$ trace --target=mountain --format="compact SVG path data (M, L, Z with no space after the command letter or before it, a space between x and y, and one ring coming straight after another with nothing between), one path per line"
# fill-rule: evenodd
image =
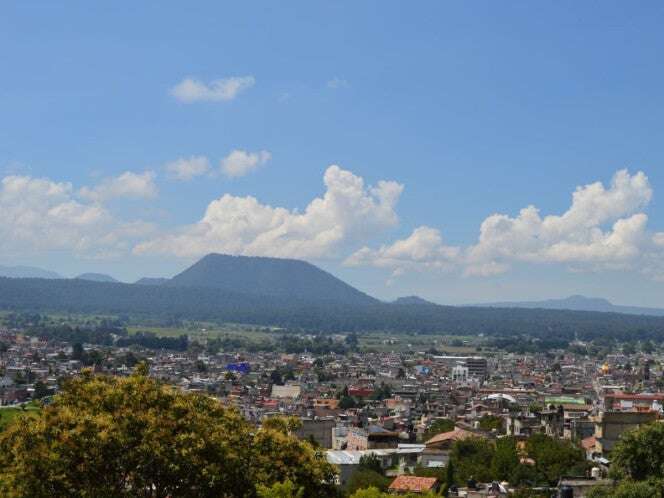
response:
M161 285L169 281L169 279L167 278L158 278L144 277L133 283L136 285Z
M25 266L0 266L0 277L17 278L31 278L54 279L62 279L63 277L55 272L50 271L35 267Z
M484 335L511 338L522 335L538 338L549 347L559 347L577 337L581 340L611 337L619 341L646 340L661 341L664 337L664 317L581 311L511 308L396 305L376 301L360 305L336 302L234 292L212 287L159 286L96 282L77 279L30 279L0 278L0 310L48 313L72 313L126 315L171 325L184 320L210 321L217 323L238 323L279 327L284 329L328 332L333 333L375 331L459 335Z
M435 305L435 303L426 300L418 296L414 295L412 296L408 296L400 297L393 301L392 300L392 304L405 305Z
M476 305L482 307L507 308L532 308L559 310L569 310L618 313L638 315L664 316L664 309L616 305L606 299L587 297L580 295L574 295L566 298L558 299L552 299L540 301L512 302L506 302L488 303Z
M193 287L214 288L231 292L254 295L273 296L281 298L360 305L374 304L378 301L310 263L301 260L209 254L193 265L168 281L165 285L179 287Z
M111 276L105 274L97 273L83 273L74 278L76 279L96 282L115 283L119 283L120 282Z

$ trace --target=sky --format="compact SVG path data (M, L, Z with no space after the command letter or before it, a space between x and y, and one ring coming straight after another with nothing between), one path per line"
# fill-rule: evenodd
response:
M414 294L445 304L541 299L577 294L609 298L616 303L664 307L664 67L664 5L660 2L484 2L310 1L280 2L109 2L7 2L0 19L0 265L33 265L69 276L96 270L130 282L144 276L172 276L208 252L306 259L363 290L382 299Z

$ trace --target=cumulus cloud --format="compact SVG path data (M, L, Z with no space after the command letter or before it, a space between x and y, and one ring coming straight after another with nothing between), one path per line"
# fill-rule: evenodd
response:
M204 156L193 156L189 158L181 158L165 165L164 167L168 174L169 178L184 181L189 181L195 177L203 175L209 172L211 168L209 160Z
M56 182L43 178L34 178L27 176L8 176L3 178L0 187L0 249L3 253L16 252L24 253L54 250L70 250L79 254L93 257L127 251L136 240L150 233L151 225L139 221L126 223L117 220L101 205L95 201L87 203L77 199L72 184L67 182Z
M128 171L116 177L106 178L96 186L92 187L82 187L79 193L82 198L93 201L102 202L119 197L151 199L157 196L158 190L155 181L156 174L152 171L147 171L143 173L136 173Z
M348 258L345 264L387 267L401 272L407 269L420 268L460 269L467 276L489 276L506 272L514 262L547 263L561 263L594 269L609 268L631 268L640 261L655 261L654 252L659 244L664 247L664 234L650 234L647 229L647 215L641 211L652 199L652 189L646 176L642 171L632 175L625 169L615 173L609 188L598 182L577 188L573 194L570 208L561 215L541 216L539 210L532 205L522 209L516 217L503 214L493 214L482 222L477 243L462 249L445 245L438 230L427 227L417 228L410 237L374 250L365 247ZM653 274L657 272L657 265L650 263L647 271Z
M155 253L173 254L182 257L195 257L211 252L221 252L230 254L306 258L328 257L347 244L363 242L380 232L397 224L398 220L395 207L403 188L401 184L391 181L381 181L372 187L367 187L362 178L333 164L325 170L324 179L326 190L323 196L313 199L303 212L263 204L253 197L238 197L227 194L209 204L202 219L196 223L137 245L134 250L136 254Z
M255 78L252 76L236 76L212 81L207 84L193 78L186 78L171 89L171 95L181 102L187 103L191 103L199 101L210 101L214 102L223 101L229 101L234 99L242 92L255 84Z
M356 252L346 259L345 264L349 266L359 266L370 265L382 268L389 268L397 271L397 275L406 269L420 267L442 269L450 269L456 262L460 252L460 248L445 245L440 231L430 227L422 226L415 229L409 237L397 241L390 245L383 245L378 250L373 250L366 246Z
M242 150L233 150L231 153L220 161L220 166L222 173L229 177L240 177L246 175L267 162L271 159L271 155L268 151L250 152Z

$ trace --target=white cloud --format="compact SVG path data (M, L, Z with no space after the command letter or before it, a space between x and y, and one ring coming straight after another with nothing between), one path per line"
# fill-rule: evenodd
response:
M169 177L173 179L184 181L189 181L195 177L203 175L209 172L211 168L209 160L204 156L193 156L189 158L181 158L165 165L164 167Z
M367 265L397 270L438 268L443 270L458 269L468 276L489 276L506 272L514 262L545 263L560 263L592 269L623 269L639 267L646 261L650 262L643 271L654 275L658 272L657 245L664 247L664 234L649 234L647 230L647 215L640 211L652 199L652 189L646 176L641 171L631 176L626 169L615 174L608 190L599 182L577 188L573 194L570 208L564 214L541 217L538 209L532 205L522 209L516 217L503 214L494 214L482 221L478 243L462 249L445 245L438 230L427 227L417 228L410 237L374 250L365 247L345 260L348 265Z
M155 172L149 171L140 174L128 171L116 177L109 178L105 179L95 187L84 187L79 191L80 196L86 199L99 202L103 202L115 198L125 197L130 198L138 198L149 199L157 196L158 190L154 181L156 176Z
M214 80L207 84L198 80L191 78L186 78L171 89L171 94L178 100L185 103L191 103L199 101L229 101L234 99L243 91L252 87L255 83L255 78L252 76L244 76L240 77L236 76L222 79Z
M240 177L246 175L267 162L271 159L271 155L268 151L250 152L242 150L233 150L231 153L220 161L220 167L222 172L229 177Z
M347 80L338 77L334 77L334 78L328 81L327 83L327 87L331 89L335 89L349 88L349 84Z
M263 204L253 197L238 197L227 194L209 204L202 219L196 223L137 245L134 253L161 253L172 254L182 257L195 257L211 252L220 252L232 254L304 258L330 257L338 250L350 243L361 243L378 233L398 223L395 207L403 188L401 184L391 181L380 181L375 187L366 187L362 178L333 164L323 174L326 191L323 196L313 199L303 212Z
M149 234L152 227L148 224L139 221L126 223L115 219L98 201L87 203L76 199L72 184L67 182L54 182L48 179L25 176L8 176L3 178L0 187L0 252L24 254L55 250L70 250L78 254L93 257L114 254L127 251L135 241Z
M424 226L415 229L410 236L405 239L399 240L390 245L383 245L377 250L372 250L366 246L356 252L346 259L345 264L349 266L359 266L370 265L382 268L389 268L397 271L398 275L406 269L419 267L441 269L449 269L455 264L461 250L456 247L446 246L443 242L442 236L439 230Z

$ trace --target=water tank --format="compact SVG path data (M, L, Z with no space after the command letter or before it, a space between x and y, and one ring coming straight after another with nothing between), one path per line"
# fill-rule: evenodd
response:
M574 498L574 491L572 487L568 486L562 486L559 490L559 498Z
M600 479L601 475L601 469L597 467L593 467L591 470L591 475L592 479L596 479L594 480Z

